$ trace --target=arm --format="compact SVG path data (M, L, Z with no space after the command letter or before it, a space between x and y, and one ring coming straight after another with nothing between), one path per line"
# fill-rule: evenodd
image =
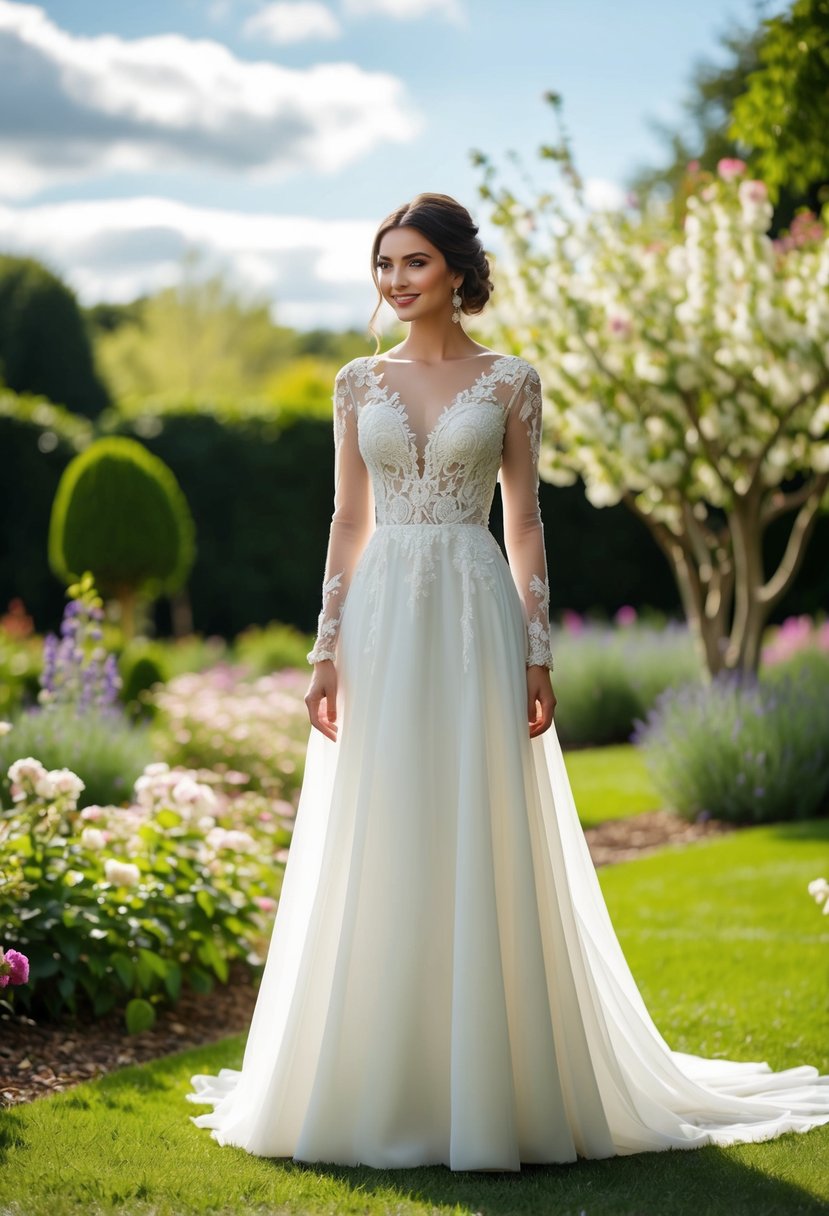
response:
M373 529L372 495L369 475L358 446L356 411L346 369L342 368L337 374L333 399L333 416L335 455L334 480L334 509L331 520L322 592L322 607L318 620L317 637L313 648L306 656L310 663L335 658L340 622L351 578L363 549Z
M553 669L549 620L549 589L543 527L538 498L538 470L542 417L542 398L540 378L534 368L529 367L510 404L506 425L500 476L504 516L504 537L510 568L523 604L527 629L527 666L538 665Z

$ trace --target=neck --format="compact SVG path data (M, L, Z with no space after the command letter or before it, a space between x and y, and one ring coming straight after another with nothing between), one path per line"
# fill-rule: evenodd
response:
M451 313L448 318L444 316L436 317L426 317L410 322L409 332L402 344L394 351L397 356L408 359L431 363L468 357L479 352L480 347L472 341L460 326L451 321Z

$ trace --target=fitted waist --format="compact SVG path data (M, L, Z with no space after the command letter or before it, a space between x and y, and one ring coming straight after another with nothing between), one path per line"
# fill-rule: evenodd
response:
M491 535L488 525L479 522L469 521L434 522L430 521L420 521L404 523L383 522L375 521L375 529L396 530L408 532L414 529L443 530L467 530L472 529L485 532Z

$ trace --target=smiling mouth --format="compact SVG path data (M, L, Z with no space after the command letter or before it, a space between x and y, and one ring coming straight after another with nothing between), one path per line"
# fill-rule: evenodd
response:
M414 302L418 297L418 293L413 295L403 295L394 297L395 303L400 306L406 306Z

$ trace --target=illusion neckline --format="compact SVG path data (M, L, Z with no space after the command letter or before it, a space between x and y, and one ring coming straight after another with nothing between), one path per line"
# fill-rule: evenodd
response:
M418 449L416 436L410 425L408 407L398 390L392 390L380 380L384 373L376 371L376 365L381 359L380 355L368 356L370 374L375 388L381 396L384 404L389 405L399 415L408 440L416 478L421 482L426 479L429 469L429 456L433 438L447 414L457 406L460 398L472 393L492 375L499 364L516 356L486 352L495 355L491 366L483 371L469 384L458 390L454 395L439 411L432 426L427 433L422 454ZM423 463L421 473L421 458Z

